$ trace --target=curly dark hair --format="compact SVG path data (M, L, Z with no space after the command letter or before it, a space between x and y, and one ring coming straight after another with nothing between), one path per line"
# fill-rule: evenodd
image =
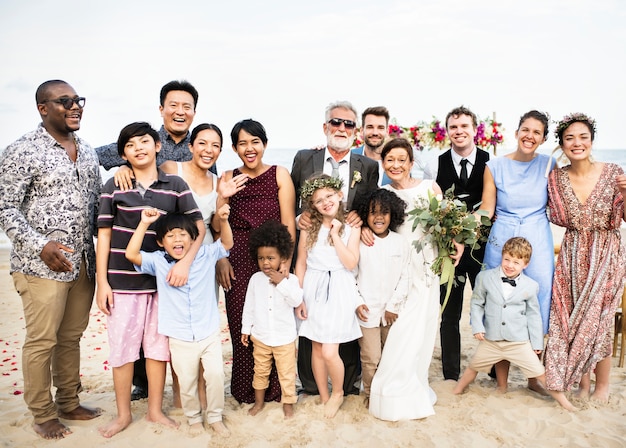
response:
M395 232L400 225L405 221L407 204L393 192L385 189L378 189L371 192L367 199L360 204L357 211L364 224L366 224L369 213L375 211L378 207L382 213L390 213L390 220L389 229Z
M257 228L251 231L249 239L249 248L250 254L255 261L257 260L258 247L273 247L277 249L282 259L288 259L292 255L294 244L287 227L278 221L272 220L268 220Z

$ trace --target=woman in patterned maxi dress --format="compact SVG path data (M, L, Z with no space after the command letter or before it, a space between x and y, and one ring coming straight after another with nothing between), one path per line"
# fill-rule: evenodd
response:
M228 258L220 260L215 268L218 282L226 292L226 310L233 348L233 357L231 381L231 394L239 403L254 403L255 399L252 385L254 363L251 344L246 348L241 342L242 315L246 292L250 277L259 270L257 261L251 258L248 247L250 231L268 220L276 220L287 226L295 241L295 192L289 172L284 167L267 165L262 162L262 157L267 145L265 130L261 124L253 120L243 120L235 125L231 132L232 146L243 162L242 166L224 174L224 180L228 181L234 176L246 173L249 177L244 188L229 199L231 210L229 220L233 233L234 245ZM274 367L270 376L270 382L265 395L265 401L280 401L281 391L276 370ZM219 229L214 219L213 228Z
M595 162L590 158L596 123L584 114L573 114L564 118L556 128L561 148L572 164L551 172L549 180L549 217L553 223L567 228L556 267L552 296L549 337L545 354L546 384L549 390L568 391L578 382L580 395L585 398L590 393L590 372L595 368L596 382L593 399L607 403L612 349L611 329L614 313L623 289L626 266L625 252L621 245L619 228L624 217L624 195L626 191L626 177L621 167L614 164Z

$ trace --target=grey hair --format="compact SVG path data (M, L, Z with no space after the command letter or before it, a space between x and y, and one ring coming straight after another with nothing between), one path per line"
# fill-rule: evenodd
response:
M337 102L330 103L327 107L325 111L325 122L329 122L330 118L331 111L339 108L352 111L354 113L356 122L358 128L359 124L358 113L355 107L348 101L335 101Z

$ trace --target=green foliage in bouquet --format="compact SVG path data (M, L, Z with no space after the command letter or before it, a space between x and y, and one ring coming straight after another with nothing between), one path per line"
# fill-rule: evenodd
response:
M485 211L472 212L467 210L466 204L459 200L454 198L454 185L444 193L444 198L440 200L429 192L428 201L424 200L415 203L415 208L408 212L408 219L413 220L412 230L418 226L422 227L425 234L423 238L412 242L418 253L423 249L425 244L430 243L438 249L438 254L431 266L432 271L440 277L440 285L446 285L446 294L441 307L441 313L447 304L452 287L456 282L454 261L449 257L457 252L453 241L468 246L472 252L482 246L487 240L491 222ZM480 218L478 222L476 215Z

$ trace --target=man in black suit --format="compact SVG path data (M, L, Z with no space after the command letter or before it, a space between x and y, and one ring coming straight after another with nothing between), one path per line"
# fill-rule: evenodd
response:
M301 150L295 156L291 173L296 192L296 213L299 217L299 228L307 228L310 224L307 213L301 216L302 206L300 194L303 183L313 174L325 174L337 176L343 179L343 197L347 199L345 205L347 210L353 210L367 197L368 193L378 188L378 164L367 157L353 153L351 149L358 125L357 118L358 114L352 104L346 101L332 103L327 107L323 127L327 140L327 147L323 150ZM344 387L344 394L359 394L359 389L355 385L359 371L359 349L358 340L340 344L339 352L345 366ZM299 339L298 358L298 373L303 388L302 392L316 396L318 392L311 366L311 341L302 337ZM349 212L347 219L348 223L359 220L357 213Z
M483 174L490 154L476 147L474 141L477 128L477 116L463 105L449 112L446 117L446 127L452 148L439 156L437 160L427 165L424 174L424 179L434 179L444 192L454 185L454 196L467 204L468 210L477 209L482 199L483 183ZM472 251L470 247L466 247L459 264L456 268L457 285L453 287L441 320L440 329L443 374L445 379L458 380L460 373L460 340L459 323L462 313L463 295L467 277L473 289L476 277L481 270L484 251L484 244L481 249ZM445 297L445 284L441 290L441 304Z

